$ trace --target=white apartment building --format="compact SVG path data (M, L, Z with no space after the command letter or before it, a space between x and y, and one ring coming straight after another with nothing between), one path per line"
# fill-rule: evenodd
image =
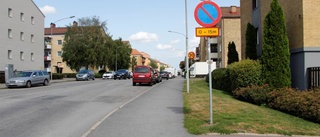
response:
M13 64L14 69L19 71L22 70L40 69L44 69L44 18L45 18L43 14L32 0L1 0L0 9L0 59L0 72L4 73L6 64Z

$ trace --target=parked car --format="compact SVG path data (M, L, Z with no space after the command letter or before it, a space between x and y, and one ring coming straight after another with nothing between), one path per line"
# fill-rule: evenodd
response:
M104 79L113 79L115 74L115 72L113 71L108 71L104 73L102 77Z
M169 72L165 71L160 71L160 75L163 79L167 79L168 81L169 77Z
M162 82L162 77L160 76L160 72L158 70L154 70L154 72L155 78L157 83Z
M42 85L47 86L50 80L50 76L46 71L40 70L30 70L26 71L22 71L17 73L14 77L9 79L6 81L6 85L8 88L15 87L25 87L29 88L33 85L40 84L44 84Z
M141 65L142 66L138 65L140 66L135 66L133 71L133 75L132 82L133 86L136 86L136 83L139 83L140 86L142 83L147 83L151 86L156 83L156 79L154 74L154 70L149 66L145 66Z
M91 70L80 70L76 75L76 81L83 80L87 80L85 81L91 80L89 79L95 80L95 75L93 71Z
M114 80L119 79L119 80L122 79L130 79L131 77L128 70L126 69L120 69L116 71L114 76Z

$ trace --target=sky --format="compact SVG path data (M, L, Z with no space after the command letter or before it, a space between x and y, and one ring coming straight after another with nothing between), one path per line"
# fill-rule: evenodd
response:
M114 39L120 38L124 41L129 41L133 49L137 49L138 51L148 53L150 57L178 69L180 61L183 61L186 55L186 36L188 36L188 52L193 51L195 52L195 48L199 45L200 38L195 36L195 27L201 27L196 21L194 15L194 10L201 0L95 0L91 1L67 0L33 0L34 2L43 13L45 16L45 27L49 27L51 22L56 22L56 27L65 27L71 25L73 21L86 17L99 17L101 22L106 21L107 31L112 37ZM240 0L211 0L221 7L240 6ZM187 22L185 16L185 11L187 11ZM67 18L71 16L76 16L73 18ZM176 33L168 32L169 31L177 32ZM187 4L187 8L185 8L185 4ZM188 27L186 28L186 21Z

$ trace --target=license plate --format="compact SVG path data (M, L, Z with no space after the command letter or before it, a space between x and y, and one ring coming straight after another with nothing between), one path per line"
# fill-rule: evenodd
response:
M146 77L144 75L140 75L137 77Z

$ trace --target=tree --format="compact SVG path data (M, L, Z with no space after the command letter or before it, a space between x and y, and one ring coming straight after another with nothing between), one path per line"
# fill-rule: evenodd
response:
M153 69L158 69L158 66L156 61L152 59L151 58L150 62L151 60L150 65Z
M180 62L179 66L181 70L185 71L185 61L180 61Z
M160 67L160 71L163 71L165 68L165 66L161 65Z
M255 28L252 24L248 23L247 25L246 36L246 47L245 52L247 60L248 59L256 60L257 58L257 51L256 47L257 43L257 33Z
M105 33L107 28L106 26L106 22L100 22L99 18L94 16L95 17L89 18L90 17L78 19L79 26L68 26L67 29L64 40L64 45L62 48L63 52L62 57L64 62L72 69L78 71L83 67L87 68L92 67L92 68L97 67L106 67L107 49L108 45L104 44L109 40L110 40L110 36Z
M265 18L264 23L264 41L262 51L261 61L262 67L262 77L265 83L270 85L271 87L276 88L291 87L290 57L289 46L289 42L286 31L285 19L283 11L277 0L273 0L270 6L270 11Z
M131 69L133 72L135 65L136 67L137 63L136 57L133 56L131 60Z
M232 41L233 42L229 42L228 47L228 53L227 57L228 55L228 59L227 63L230 64L234 62L238 62L239 61L238 52L236 51L236 47L234 42Z
M131 62L131 57L130 59L132 49L129 43L125 41L121 41L123 40L120 38L113 41L110 46L107 46L108 56L108 57L106 60L107 64L109 69L117 70L118 69L128 69L128 68L132 66L130 66Z

